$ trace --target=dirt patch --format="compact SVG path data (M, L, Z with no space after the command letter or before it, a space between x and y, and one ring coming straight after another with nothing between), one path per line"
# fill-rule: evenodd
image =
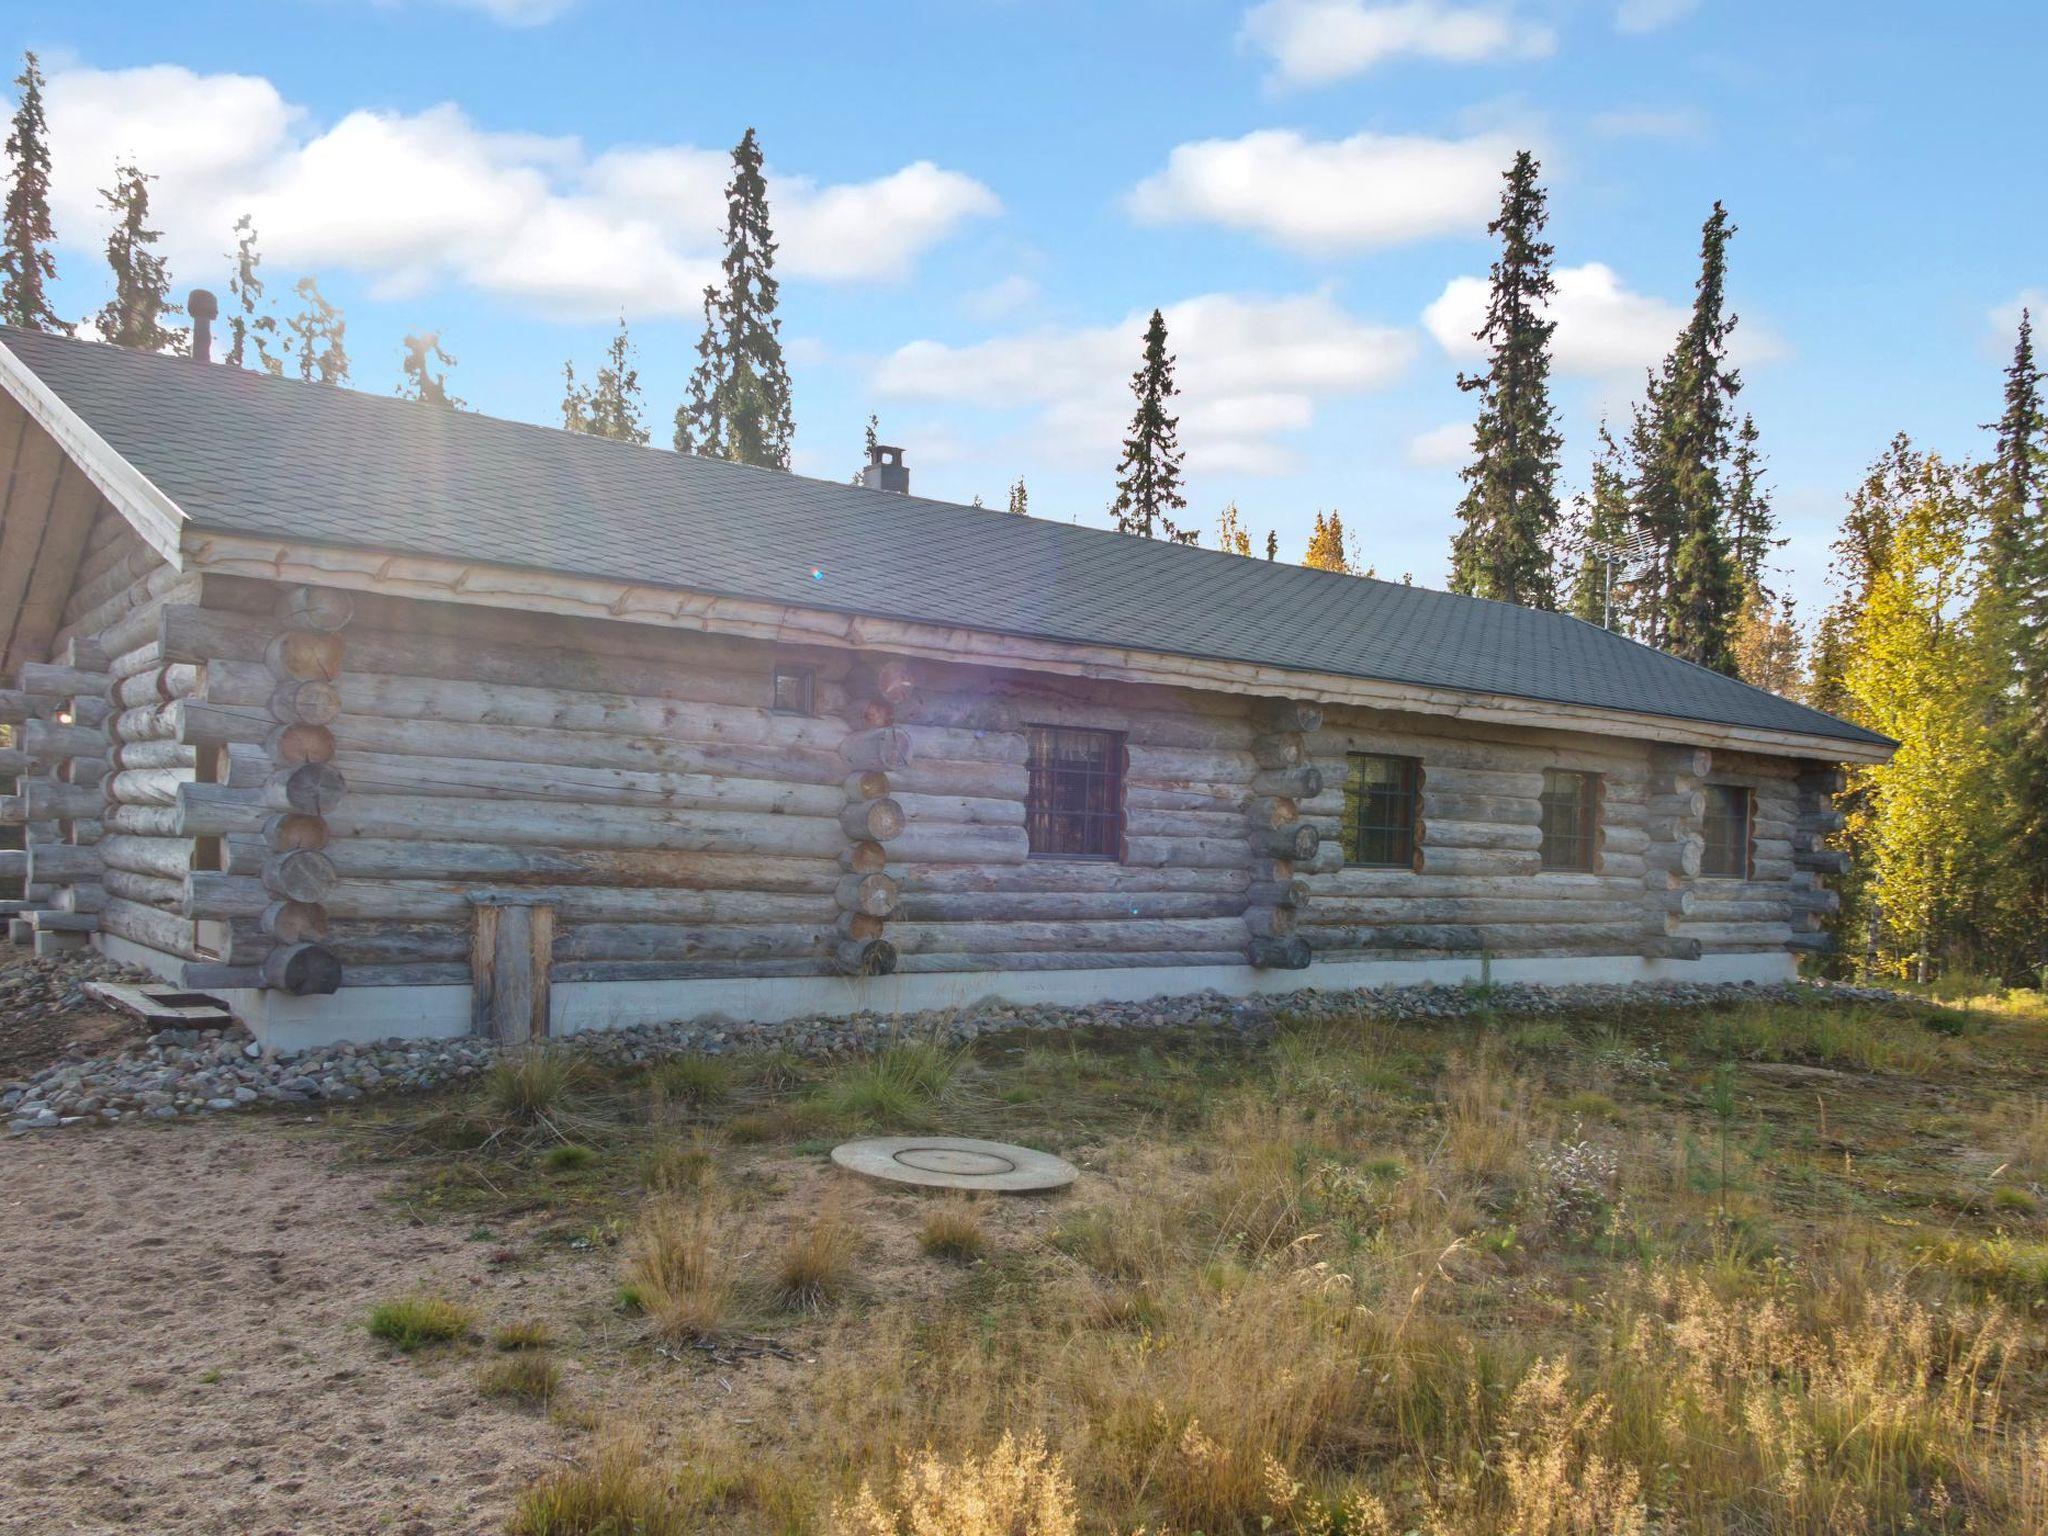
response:
M375 1300L430 1285L494 1312L489 1292L532 1283L529 1277L491 1277L485 1245L393 1218L378 1177L336 1165L333 1143L299 1135L274 1118L17 1139L0 1146L0 1206L9 1240L0 1247L0 1292L11 1299L0 1350L0 1458L12 1490L0 1514L4 1529L159 1532L452 1531L496 1528L515 1488L542 1468L557 1439L545 1419L480 1399L470 1358L404 1358L368 1337L363 1318Z
M137 1018L105 1007L83 995L83 983L96 977L131 978L139 974L111 965L92 954L39 959L19 949L0 944L0 1084L23 1080L67 1055L85 1056L112 1055L144 1041L151 1031Z

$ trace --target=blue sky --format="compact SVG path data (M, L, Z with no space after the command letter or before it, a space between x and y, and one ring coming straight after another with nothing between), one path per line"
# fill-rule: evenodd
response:
M783 322L795 379L799 470L841 478L855 467L867 412L906 449L918 492L997 503L1023 474L1036 515L1103 522L1144 312L1165 307L1182 363L1192 513L1208 537L1225 500L1297 559L1316 510L1336 507L1378 573L1441 584L1470 402L1455 389L1501 166L1522 145L1544 160L1561 281L1558 348L1568 487L1581 487L1599 413L1624 409L1690 300L1700 223L1718 196L1738 222L1731 287L1747 384L1785 524L1787 586L1814 604L1843 494L1896 430L1949 453L1978 451L2021 300L2048 292L2037 100L2048 8L2032 4L1737 4L1716 0L1335 0L658 5L611 0L303 0L10 6L0 45L37 48L50 75L63 308L81 314L104 300L95 198L120 153L153 170L177 287L224 287L233 217L255 211L279 294L306 271L346 310L357 388L391 389L405 332L439 327L465 398L492 414L555 421L563 359L594 362L620 310L631 323L657 443L685 384L729 145L751 124L762 135L784 255Z

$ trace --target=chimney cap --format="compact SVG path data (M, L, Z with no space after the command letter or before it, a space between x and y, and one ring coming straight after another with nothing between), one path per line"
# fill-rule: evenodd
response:
M904 461L904 449L899 446L878 443L871 445L868 464L861 473L861 482L866 488L908 495L909 489L909 473Z
M219 310L217 298L211 291L203 289L193 289L188 296L186 308L189 314L196 319L210 320L218 317Z

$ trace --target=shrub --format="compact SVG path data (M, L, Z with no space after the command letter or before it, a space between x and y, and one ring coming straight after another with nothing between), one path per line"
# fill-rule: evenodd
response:
M489 1363L478 1374L478 1389L487 1397L513 1398L532 1405L545 1406L560 1388L561 1368L545 1354L528 1352L515 1354Z
M559 1049L536 1045L503 1054L490 1068L482 1085L485 1101L493 1112L502 1118L519 1123L530 1123L551 1118L585 1079L584 1066Z
M438 1296L416 1295L378 1304L371 1312L367 1327L373 1336L390 1342L402 1352L411 1353L426 1346L454 1341L468 1333L472 1318L470 1311L456 1302Z
M978 1258L986 1251L987 1239L981 1221L979 1207L968 1198L943 1200L933 1205L927 1213L920 1235L920 1246L925 1253L936 1258L967 1262Z
M642 1212L629 1245L623 1281L658 1333L671 1340L695 1339L714 1332L728 1317L737 1293L738 1265L724 1211L712 1195L701 1195L694 1199L671 1198L651 1202Z
M711 1149L702 1143L663 1136L651 1143L642 1154L640 1168L642 1184L652 1193L665 1196L679 1196L698 1191L709 1181L716 1169Z
M523 1319L502 1325L493 1333L492 1342L497 1350L506 1352L544 1349L553 1343L553 1334L548 1324L538 1319Z
M1539 1188L1551 1224L1559 1231L1581 1235L1591 1232L1607 1210L1619 1173L1619 1158L1614 1150L1584 1140L1554 1144L1539 1150L1535 1156Z
M858 1234L835 1210L822 1211L808 1226L790 1233L774 1270L778 1300L793 1310L818 1311L841 1297L851 1284Z

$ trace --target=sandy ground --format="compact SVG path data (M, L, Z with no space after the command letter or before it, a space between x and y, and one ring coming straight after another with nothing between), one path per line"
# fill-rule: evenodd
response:
M511 1311L484 1290L535 1285L533 1275L490 1275L489 1248L444 1228L414 1226L382 1202L380 1177L337 1165L334 1141L254 1118L11 1139L0 1144L0 1298L5 1307L0 1353L0 1529L45 1532L452 1532L501 1529L512 1492L561 1453L560 1434L540 1415L482 1400L473 1385L474 1359L404 1358L368 1336L362 1322L372 1302L426 1284Z
M728 1446L775 1441L831 1343L830 1319L784 1318L772 1330L797 1359L657 1358L614 1304L620 1255L602 1246L580 1252L540 1238L548 1213L498 1225L481 1241L461 1219L415 1223L392 1197L396 1175L350 1162L336 1130L276 1115L251 1115L0 1139L0 1531L400 1535L503 1531L517 1490L588 1445L583 1428L603 1417L629 1418L675 1455L707 1436ZM750 1218L750 1235L764 1258L829 1202L866 1234L858 1266L861 1291L916 1303L965 1281L964 1270L921 1255L915 1238L930 1196L845 1175L822 1158L762 1151L732 1160L771 1193ZM559 1338L565 1418L483 1397L475 1384L488 1344L403 1356L365 1331L374 1303L424 1289L470 1303L480 1335L513 1318L543 1318ZM1063 1200L1005 1200L985 1213L990 1237L1001 1249L1041 1243Z

